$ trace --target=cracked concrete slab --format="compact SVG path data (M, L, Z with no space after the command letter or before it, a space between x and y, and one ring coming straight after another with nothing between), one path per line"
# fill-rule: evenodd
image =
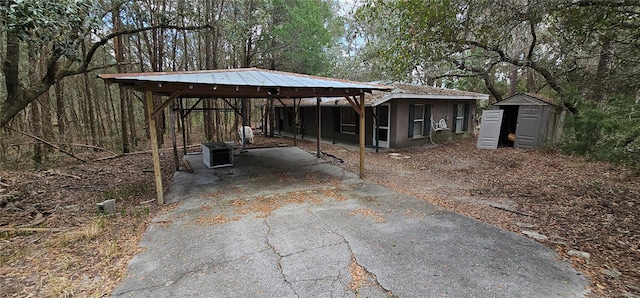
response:
M154 219L140 244L145 249L130 261L127 277L112 293L113 297L469 297L583 297L587 292L587 280L551 250L530 239L457 214L361 180L355 175L329 164L298 148L253 149L236 156L233 168L206 169L199 155L187 156L195 173L176 173L166 198L170 202L179 202L175 209Z

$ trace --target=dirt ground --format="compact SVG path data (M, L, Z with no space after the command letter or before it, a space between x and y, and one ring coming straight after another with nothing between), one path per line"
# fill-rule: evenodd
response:
M366 152L366 179L406 194L518 233L524 232L573 262L574 266L590 278L594 297L640 297L640 227L637 223L640 212L640 184L638 175L611 164L592 162L546 150L525 150L510 148L494 150L476 150L474 140L397 150L392 152ZM0 169L0 297L106 297L125 275L128 261L140 249L137 245L151 218L175 206L157 206L154 201L155 195L150 153L142 153L96 162L60 161L60 166L41 171L14 170ZM322 144L322 151L334 156L324 155L327 161L358 173L358 151L356 147ZM174 168L171 152L167 149L162 156L163 176L166 189ZM96 203L107 199L116 199L117 212L112 215L97 215ZM255 146L293 145L292 139L274 139L257 137ZM315 142L297 140L297 146L315 153ZM101 156L84 156L91 160Z

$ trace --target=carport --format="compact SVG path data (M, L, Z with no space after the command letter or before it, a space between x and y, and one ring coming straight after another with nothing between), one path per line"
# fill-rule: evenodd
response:
M209 70L199 71L134 73L106 74L98 75L107 83L116 83L123 87L132 88L145 94L154 168L154 173L158 203L162 205L164 202L159 153L159 146L156 133L156 117L161 114L163 110L180 98L236 98L257 99L316 98L316 110L320 120L320 97L344 97L350 104L359 116L359 142L360 150L359 171L360 177L364 176L365 114L364 94L374 91L391 91L392 87L301 74L251 68L238 69ZM158 106L154 108L153 95L168 97ZM321 155L320 144L320 121L318 121L317 146L317 158Z

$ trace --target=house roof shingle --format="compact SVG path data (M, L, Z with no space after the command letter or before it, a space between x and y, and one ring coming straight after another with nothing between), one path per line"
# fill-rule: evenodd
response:
M421 85L398 83L388 85L394 88L391 92L386 92L374 91L369 94L365 94L365 106L376 106L386 102L392 99L414 99L437 100L467 100L488 99L489 95L479 93ZM322 98L321 102L321 106L350 106L349 102L344 97L340 98L333 97L329 98ZM302 99L299 103L300 106L316 106L316 99ZM282 102L287 106L293 106L293 99L283 99Z

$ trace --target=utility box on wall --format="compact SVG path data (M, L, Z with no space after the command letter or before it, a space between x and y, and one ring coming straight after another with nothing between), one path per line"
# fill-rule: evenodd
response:
M203 161L206 166L210 168L216 168L229 166L233 166L233 147L225 143L213 142L211 143L202 143L201 145L202 149Z

